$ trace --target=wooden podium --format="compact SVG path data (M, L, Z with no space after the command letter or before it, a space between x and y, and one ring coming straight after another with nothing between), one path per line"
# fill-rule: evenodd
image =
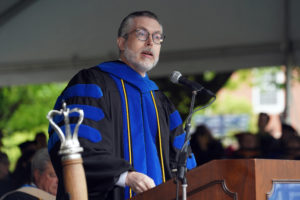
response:
M232 159L230 160L215 160L205 164L188 172L187 175L188 186L187 191L187 199L192 200L267 200L267 194L272 192L273 182L287 182L300 183L300 161L290 160L249 159ZM157 187L136 196L132 199L139 200L156 200L160 199L167 200L176 200L176 185L173 179Z

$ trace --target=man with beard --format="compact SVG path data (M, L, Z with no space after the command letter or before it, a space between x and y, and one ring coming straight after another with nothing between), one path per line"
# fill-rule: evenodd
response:
M73 77L56 102L55 109L59 110L63 101L67 102L67 107L72 108L76 107L84 110L84 120L79 129L79 141L84 150L82 156L87 182L89 199L126 199L134 195L148 190L173 177L172 170L176 169L176 156L183 144L185 136L182 126L182 121L178 112L164 94L160 91L155 83L148 78L147 73L158 63L161 45L164 39L162 26L155 14L149 11L139 11L130 14L123 20L119 28L117 42L120 54L120 60L102 63L92 68L83 70ZM50 127L49 149L59 180L58 199L63 199L64 192L60 160L57 153L59 149L60 143L56 133ZM70 116L70 126L73 131L79 116ZM64 123L61 117L53 119L63 129ZM189 168L195 167L194 158L190 158L187 163Z

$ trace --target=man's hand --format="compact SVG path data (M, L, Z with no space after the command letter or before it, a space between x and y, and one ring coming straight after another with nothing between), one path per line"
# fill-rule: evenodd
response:
M146 175L138 172L130 171L132 172L128 172L125 183L128 186L136 193L138 194L139 193L144 192L154 187L155 187L155 183L154 183L153 179L152 179Z

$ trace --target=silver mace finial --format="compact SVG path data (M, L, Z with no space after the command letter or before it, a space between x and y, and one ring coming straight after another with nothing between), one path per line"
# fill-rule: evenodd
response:
M66 103L64 102L60 111L56 110L52 110L48 113L47 117L52 127L57 134L61 142L60 150L58 155L62 155L62 160L67 160L72 159L81 158L81 155L79 153L83 151L83 149L80 145L78 139L78 131L79 127L82 122L84 117L84 113L83 110L77 108L73 108L72 110L66 107ZM79 114L79 119L75 127L73 135L71 132L69 121L69 114L73 113L77 113L76 112ZM53 120L54 115L63 115L65 124L65 135L63 132L60 128Z

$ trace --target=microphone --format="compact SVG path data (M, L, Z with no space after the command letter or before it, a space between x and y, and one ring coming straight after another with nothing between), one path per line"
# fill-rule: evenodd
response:
M187 79L188 78L183 77L181 73L178 71L173 71L170 76L170 80L172 83L179 84L179 83L188 87L195 91L199 92L203 90L205 90L209 95L214 96L215 96L215 94L198 83Z

